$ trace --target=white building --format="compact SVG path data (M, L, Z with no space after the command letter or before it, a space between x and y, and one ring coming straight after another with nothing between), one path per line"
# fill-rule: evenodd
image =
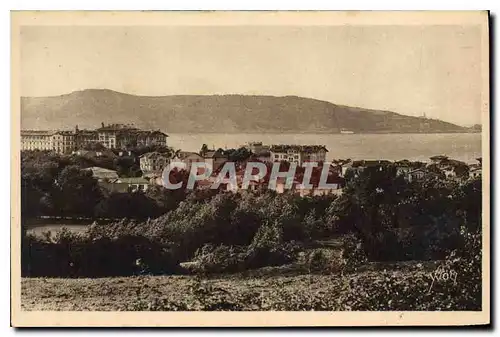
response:
M71 131L52 131L30 130L21 130L21 150L44 150L53 151L61 154L70 153L74 150L76 146L74 133Z
M189 171L193 162L205 162L205 160L202 156L197 153L193 152L188 152L180 151L171 159L170 163L173 165L176 163L183 163L186 165L185 170Z
M144 174L161 172L169 162L169 158L164 154L157 152L150 152L144 154L139 157L140 164L140 168L143 173Z
M269 152L270 148L270 146L269 145L265 145L261 142L250 142L245 145L245 146L248 150L257 155L263 152Z
M469 169L469 178L477 178L482 176L482 170L480 166L474 166Z
M102 187L108 190L109 192L122 193L144 192L148 190L151 185L147 179L140 177L135 178L120 178L102 181L98 183Z
M212 150L210 150L203 153L203 157L205 162L212 170L216 170L221 167L226 161L227 163L227 157L222 154L218 151Z
M445 166L441 168L441 170L444 174L446 178L454 179L457 175L454 167L452 166Z
M408 181L413 182L411 181L416 181L421 180L426 176L426 172L424 169L420 168L416 169L415 169L408 172L407 177Z
M272 145L270 148L270 157L271 161L276 162L284 161L297 163L299 166L306 162L324 162L326 159L326 152L328 152L325 146L319 145Z

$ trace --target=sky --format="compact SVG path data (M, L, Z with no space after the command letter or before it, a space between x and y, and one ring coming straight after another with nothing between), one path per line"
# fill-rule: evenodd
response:
M440 119L462 125L481 123L481 30L476 26L252 26L25 26L21 27L20 52L21 96L53 96L91 88L104 88L137 95L157 96L180 94L243 94L284 96L293 95L319 99L337 104L394 111L402 114Z

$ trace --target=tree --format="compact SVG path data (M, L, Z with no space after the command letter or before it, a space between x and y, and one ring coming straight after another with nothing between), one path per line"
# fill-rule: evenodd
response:
M58 176L56 182L56 204L63 214L74 216L92 216L94 207L102 199L102 194L96 180L92 177L92 173L90 171L82 170L76 166L66 166Z
M108 198L102 200L93 208L95 216L109 218L119 218L142 219L152 218L160 216L162 212L155 202L155 201L149 198L144 193L137 192L133 193L111 193Z
M29 216L50 215L57 211L54 201L53 195L55 190L54 183L62 169L72 162L67 158L49 151L21 151L21 211L23 216Z
M137 162L136 158L132 157L119 157L114 160L114 166L117 172L120 177L138 177L142 175L139 164Z
M133 149L137 147L137 140L135 139L130 140L126 145L125 148L128 150Z
M200 150L199 154L202 156L204 156L208 151L209 150L207 144L203 144Z
M462 162L457 161L454 166L454 170L457 176L458 177L463 178L467 178L469 175L469 166L466 164Z
M106 148L102 143L98 142L94 143L91 143L85 144L83 148L84 150L93 151L102 151L106 149Z
M158 207L161 213L166 213L174 209L178 206L181 201L185 200L186 196L186 191L183 189L171 190L173 189L168 189L162 186L156 185L151 185L144 194L154 202Z
M29 179L22 177L21 182L21 217L34 217L42 214L41 207L41 199L44 195L42 191L41 191L33 185Z
M227 157L229 161L236 162L241 162L247 160L252 154L252 152L245 147L241 147L237 149L231 149L223 150L222 154L226 156Z
M391 165L376 165L366 167L359 173L358 177L349 181L344 191L345 195L343 202L347 201L349 204L344 205L344 208L349 209L349 217L354 210L355 218L349 220L354 222L354 227L359 231L371 236L384 228L391 227L397 227L397 220L396 215L398 202L403 198L407 184L404 178L396 176L396 168Z
M476 178L467 181L465 184L461 185L453 190L452 198L455 202L458 215L462 217L464 224L470 232L476 233L481 230L482 220L482 178Z
M173 157L175 152L173 148L167 146L152 144L154 145L150 145L144 146L145 145L140 145L136 147L131 148L127 149L132 152L136 157L140 157L142 155L146 153L153 152L158 152L164 154L166 157L171 158Z

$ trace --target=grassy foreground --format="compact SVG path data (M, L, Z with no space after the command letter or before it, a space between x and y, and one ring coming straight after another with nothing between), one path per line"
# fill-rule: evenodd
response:
M207 277L187 276L145 276L87 279L70 279L26 278L22 279L22 310L85 310L96 311L149 310L178 311L195 310L389 310L479 310L480 307L463 306L460 296L460 286L449 282L436 283L431 287L432 280L429 275L435 269L435 265L412 264L390 270L369 268L353 274L343 275L338 274L332 275L299 274L295 271L284 268L266 268L250 273Z

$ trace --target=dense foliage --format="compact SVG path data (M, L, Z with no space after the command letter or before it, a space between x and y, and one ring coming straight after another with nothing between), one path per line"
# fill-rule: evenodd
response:
M444 309L439 303L450 303L450 308L466 310L480 306L481 282L481 179L453 180L431 175L422 181L411 182L398 175L393 164L368 167L349 180L342 195L303 197L290 192L280 194L267 190L236 193L212 191L170 191L160 187L151 188L145 193L107 195L101 192L92 178L68 159L48 157L37 166L23 165L23 216L57 209L64 214L90 215L124 219L107 224L93 224L85 233L78 235L67 231L42 238L29 235L23 237L23 276L106 276L148 274L167 274L192 272L205 274L241 272L267 266L300 265L309 273L333 273L350 280L339 284L345 288L342 292L341 305L344 309L361 310L403 310L410 307L417 310ZM379 270L377 280L352 277L353 273L359 273L367 264L379 261L442 261L442 270L456 270L461 287L448 287L442 283L432 284L437 294L424 294L429 285L428 274L415 271L410 278ZM301 297L282 304L273 303L277 310L295 310L335 308L339 303L324 302L318 296L303 304ZM318 246L318 242L336 242L336 247ZM393 294L409 292L408 296L391 300ZM192 261L193 269L181 267L184 261Z
M185 198L184 191L167 190L155 185L144 194L130 193L110 193L106 190L99 187L97 180L92 177L92 173L84 169L95 166L116 170L119 175L126 176L134 176L141 175L137 160L137 155L154 150L169 152L170 148L148 147L134 148L135 156L102 157L92 158L75 155L66 156L44 151L22 151L21 156L21 209L23 217L49 216L115 218L126 218L145 219L163 214L176 207L179 202ZM170 179L173 183L178 179L187 179L181 176Z

